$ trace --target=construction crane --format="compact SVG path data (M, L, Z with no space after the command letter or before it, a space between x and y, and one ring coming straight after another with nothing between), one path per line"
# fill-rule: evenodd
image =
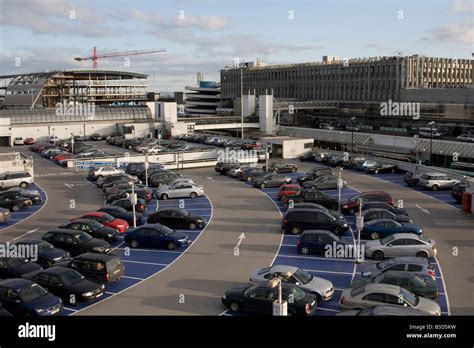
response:
M135 55L148 54L162 52L166 52L166 49L155 49L143 50L139 50L120 52L114 52L106 53L99 55L97 55L97 50L95 46L93 49L93 55L88 57L74 57L74 60L79 61L93 60L93 69L97 68L98 60L98 58L107 58L127 56Z

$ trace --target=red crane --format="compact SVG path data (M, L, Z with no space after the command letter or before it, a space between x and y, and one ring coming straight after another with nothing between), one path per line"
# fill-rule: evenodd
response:
M126 56L146 54L162 52L166 52L166 49L159 49L139 50L119 52L113 52L97 55L97 50L95 46L93 49L93 55L88 57L74 57L74 60L79 61L93 60L93 69L97 68L97 64L98 58L106 58Z

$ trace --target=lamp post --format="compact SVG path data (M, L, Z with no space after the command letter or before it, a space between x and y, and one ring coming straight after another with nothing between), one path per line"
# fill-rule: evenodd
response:
M132 179L129 183L131 184L132 188L131 197L130 195L130 200L132 204L133 218L133 223L135 229L137 227L136 222L136 210L135 206L137 202L137 196L134 190L134 182Z
M287 311L288 305L287 301L283 301L282 296L282 279L280 275L275 273L275 277L268 283L272 287L276 287L278 284L278 298L277 300L273 302L273 316L287 316Z
M339 167L338 188L338 212L341 213L341 193L343 185L342 174L343 168L341 167Z
M351 151L353 154L354 150L354 125L355 117L353 117L355 116L351 117Z
M356 227L358 234L356 250L356 255L355 262L356 264L360 264L362 260L360 259L361 243L361 231L363 228L364 222L364 218L361 213L362 213L363 200L359 197L359 212L357 216L356 214Z
M241 137L243 140L244 136L244 127L243 123L244 119L243 112L243 68L242 66L240 70L241 78Z
M429 121L430 129L430 147L429 162L430 167L432 164L432 152L433 134L433 127L435 123L435 121L431 121L430 123Z

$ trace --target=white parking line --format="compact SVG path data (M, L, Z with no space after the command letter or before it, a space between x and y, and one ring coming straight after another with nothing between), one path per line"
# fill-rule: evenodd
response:
M417 207L422 211L428 214L432 214L429 212L429 210L422 208L420 205L416 204L415 206Z
M316 311L317 309L317 311L320 310L334 312L338 313L339 312L341 311L339 310L331 309L329 308L317 307Z
M64 309L67 310L74 312L78 312L77 311L76 309L73 309L69 307L64 306Z
M122 278L130 279L135 280L144 280L144 278L135 277L129 276L122 276Z
M291 255L285 255L281 254L277 256L279 257L292 258L300 258L318 260L335 261L339 261L350 262L354 263L354 259L333 258L316 257L310 256Z
M317 273L321 273L336 274L352 275L352 272L348 272L332 271L315 270L313 269L305 269L305 271Z
M174 253L181 254L181 252L180 251L162 250L144 249L139 249L137 248L129 249L127 247L127 250L130 250L142 252L146 252L163 253ZM121 248L117 247L114 249L119 250L125 250L126 248Z
M167 264L159 263L147 262L139 261L127 260L123 259L122 261L126 263L130 263L143 264L149 265L162 266L167 266ZM144 280L143 278L142 280Z

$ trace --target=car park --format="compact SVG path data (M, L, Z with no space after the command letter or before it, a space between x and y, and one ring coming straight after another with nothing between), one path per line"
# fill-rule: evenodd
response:
M383 202L394 206L394 201L390 194L383 191L365 191L367 192L362 192L353 196L346 201L341 203L341 209L344 213L348 213L352 214L359 209L359 203L362 202L363 204L367 202Z
M435 245L435 241L426 237L417 235L412 233L395 233L384 238L371 241L367 241L364 245L365 249L365 256L376 260L380 260L384 258L391 257L413 256L426 258L438 255L437 254L437 250Z
M172 228L183 228L193 230L199 228L204 228L206 223L205 219L201 216L193 214L188 211L184 209L178 208L166 208L158 211L149 215L147 221L149 224L156 223Z
M304 230L327 230L339 235L348 230L349 227L347 223L344 219L337 219L332 215L325 212L309 209L289 209L283 217L281 226L284 231L295 235L301 234Z
M280 277L283 282L293 284L302 289L316 296L317 302L326 301L330 300L334 294L334 286L330 281L313 275L303 270L293 266L279 265L273 265L275 266L261 268L254 271L250 277L250 281L254 283L260 283L274 279L276 277Z
M268 170L268 171L276 173L293 173L297 172L297 166L295 165L283 162L274 162L269 165ZM262 170L266 170L266 166L263 166Z
M104 295L105 291L105 286L86 279L83 275L76 271L68 268L55 266L45 270L41 270L25 276L25 278L31 280L45 288L51 293L57 296L70 305L76 305L80 303L94 300Z
M436 269L430 262L427 258L415 257L395 257L374 263L366 264L363 266L360 273L362 278L367 277L375 277L382 273L389 271L402 271L413 272L420 275L428 275L434 279L436 278Z
M133 248L144 247L158 248L163 249L174 250L179 247L184 247L191 243L188 235L184 233L175 231L165 226L158 224L146 224L139 227L129 229L124 238L125 243Z
M439 297L439 293L436 281L430 275L421 275L406 271L387 271L375 276L368 276L361 278L355 278L352 282L351 287L359 287L368 284L386 284L397 285L419 296L432 299L436 299Z
M116 229L111 227L105 226L101 223L96 220L89 219L85 218L80 218L78 219L73 219L71 222L60 225L58 228L76 230L85 232L91 236L95 238L102 239L108 242L113 242L117 239L119 234Z
M121 259L117 255L97 253L87 253L89 252L78 255L69 260L59 263L58 266L70 268L80 273L89 279L99 283L107 283L118 282L124 274L125 268Z
M297 182L302 186L304 182L316 180L318 177L325 176L333 175L333 171L331 168L319 167L314 167L314 168L306 172L304 176L300 176L297 178Z
M106 227L110 227L120 233L124 232L128 229L129 225L128 225L127 221L114 217L104 212L89 212L82 215L76 219L71 219L71 221L82 220L82 219L93 220L97 222ZM92 235L89 231L85 231Z
M145 200L138 198L135 205L134 206L129 198L123 198L112 202L111 205L114 206L120 207L128 211L133 211L133 207L135 206L135 211L139 213L144 213L146 210L147 205Z
M222 304L232 312L245 312L268 315L272 313L272 303L278 299L278 290L275 286L271 286L268 282L258 284L238 286L227 291L222 295ZM316 308L316 297L292 284L282 283L281 287L282 295L282 299L288 302L288 311L291 315L310 316L314 315ZM293 301L288 301L290 297Z
M338 200L322 192L316 190L306 189L302 189L297 193L293 195L283 196L281 200L286 205L294 203L301 203L306 202L319 204L329 209L334 210L338 210Z
M24 279L10 279L6 280L0 281L0 303L5 310L15 316L48 316L60 314L64 306L62 300L58 297L50 293L44 288L30 280Z
M0 279L15 278L21 277L26 274L42 269L42 267L38 264L29 260L30 259L19 257L0 257Z
M426 316L426 313L417 309L412 308L408 307L402 307L390 305L377 305L377 306L363 310L359 309L355 310L344 310L336 314L336 316Z
M313 180L305 181L303 184L303 188L308 188L314 190L334 189L338 189L338 179L336 176L330 175L322 175L324 176L320 176ZM343 180L343 187L347 186L347 182Z
M434 191L446 189L451 189L456 185L460 184L460 180L452 178L449 175L440 173L428 173L421 175L417 185Z
M292 181L291 177L285 175L272 173L269 173L257 178L252 181L252 185L257 188L276 187L278 187L284 184L290 184Z
M49 243L43 240L35 239L23 239L16 242L15 245L21 246L25 246L33 248L37 248L37 256L36 254L33 261L33 257L28 260L35 262L44 268L47 268L59 262L61 262L70 258L70 253L64 250L55 247Z
M441 315L441 310L439 304L435 301L418 296L407 290L398 286L386 284L367 284L367 285L355 288L345 289L341 295L340 304L341 309L365 309L374 307L382 304L386 304L413 308L422 311L427 315Z
M73 256L88 252L105 253L110 253L112 250L109 243L101 239L94 238L85 232L76 230L66 229L56 229L49 231L43 235L42 239L48 242L54 246L69 252Z
M157 190L155 194L158 199L164 200L172 198L196 198L204 195L203 187L194 185L190 183L179 183L172 186L163 185L159 188Z
M404 214L400 214L383 209L379 208L370 208L372 209L367 209L363 210L361 215L364 217L364 222L367 222L378 219L391 219L398 222L403 223L412 223L412 219L408 216Z
M344 250L350 250L353 246L346 240L341 238L332 232L325 230L307 230L302 233L297 244L297 249L299 253L304 255L313 254L324 254L328 251L328 246L332 248L341 248Z
M24 172L18 171L20 172L7 172L0 175L0 189L4 190L9 188L16 187L26 188L27 187L34 182L33 176L29 172Z
M134 224L134 213L118 206L106 205L96 210L99 212L103 212L108 214L118 219L121 219L125 221L131 226ZM141 213L136 212L135 215L136 216L136 220L135 221L137 225L141 224L142 217Z

